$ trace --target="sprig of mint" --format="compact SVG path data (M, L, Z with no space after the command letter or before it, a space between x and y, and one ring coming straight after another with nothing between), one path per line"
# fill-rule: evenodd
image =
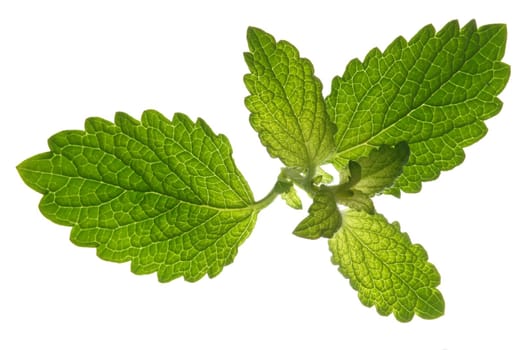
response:
M145 111L139 121L124 113L117 113L113 123L100 118L87 118L84 131L63 131L49 138L49 151L24 160L17 168L25 184L43 194L39 209L51 221L72 227L71 241L79 246L95 247L99 258L116 262L131 262L131 270L137 274L157 273L159 281L166 282L181 277L189 281L197 281L206 275L213 277L234 260L239 246L252 233L259 212L280 196L291 208L300 209L303 205L295 188L300 188L313 199L308 214L296 227L293 234L310 239L327 238L333 262L350 282L364 305L374 306L381 315L394 314L399 321L410 321L415 314L428 320L444 314L444 300L438 289L441 277L421 246L413 243L396 222L391 223L376 211L372 200L375 195L420 191L422 183L437 178L441 171L452 169L464 160L463 148L479 140L487 131L484 121L500 112L502 104L497 97L508 81L510 68L502 61L506 39L506 27L498 23L477 28L474 20L461 28L455 20L436 32L431 25L422 28L409 42L400 36L383 52L373 48L363 61L351 60L343 75L334 78L330 95L323 98L321 81L315 75L311 62L300 56L298 50L286 41L276 41L269 33L250 27L247 33L249 51L244 55L249 71L244 80L250 95L244 100L250 112L250 122L270 155L281 160L284 166L271 191L263 199L255 200L248 184L233 161L231 145L224 135L216 135L202 119L194 121L179 112L170 120L154 110ZM333 184L333 176L321 168L332 163L339 173L339 183Z

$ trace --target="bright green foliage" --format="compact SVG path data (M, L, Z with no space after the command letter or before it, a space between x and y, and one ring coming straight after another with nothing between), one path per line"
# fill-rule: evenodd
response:
M362 303L369 307L375 305L378 312L384 316L393 313L398 320L403 322L410 321L415 314L423 318L429 319L436 318L442 315L444 311L444 301L442 295L436 288L440 282L439 274L433 265L427 261L427 255L424 249L418 244L412 244L407 234L400 231L399 224L395 223L389 224L382 215L351 210L344 213L342 227L329 242L329 246L333 254L333 263L339 266L340 272L349 279L354 289L358 291L358 295Z
M367 157L363 157L355 161L350 160L347 168L340 171L340 185L331 188L335 196L336 202L344 205L356 210L361 210L371 214L375 213L375 209L371 199L374 195L383 193L391 187L402 172L404 166L407 162L409 157L409 149L406 143L402 142L394 147L385 146L372 150Z
M383 53L376 49L371 50L363 62L356 59L349 62L343 75L333 80L331 94L324 101L321 84L310 61L300 56L297 49L286 41L276 41L270 34L252 27L246 32L250 52L244 54L249 71L244 80L250 94L245 101L252 125L269 154L280 159L284 165L272 190L262 199L255 201L248 184L234 164L231 147L225 136L214 134L203 120L192 121L184 114L176 114L171 122L155 111L145 111L140 122L123 113L117 113L114 123L98 118L87 118L84 131L63 131L49 138L50 151L30 158L19 165L18 170L25 183L43 195L39 210L55 223L72 226L71 239L78 246L94 247L102 259L118 262L131 261L131 270L138 274L157 273L162 282L181 277L193 282L206 275L214 277L235 258L239 246L253 231L258 212L280 197L292 208L301 209L303 204L295 188L299 188L313 199L307 215L296 227L293 234L309 239L328 238L333 262L350 282L364 305L374 306L381 315L394 314L399 321L410 321L415 314L428 320L443 315L445 303L439 290L440 277L421 245L413 244L397 223L390 223L375 210L373 200L376 195L420 191L422 182L437 178L441 171L452 169L464 160L463 148L479 140L486 132L485 120L499 112L502 104L497 97L508 81L510 70L501 60L505 50L506 30L504 25L494 24L477 28L473 20L461 29L455 20L437 32L429 24L408 42L400 36ZM339 184L332 184L334 177L321 168L332 164L339 172Z
M351 175L351 180L357 178L351 182L351 189L370 196L380 193L393 185L398 176L402 174L403 167L407 162L409 158L409 147L403 142L394 147L384 146L376 150L372 150L367 157L363 157L355 161L349 161L349 172Z
M355 190L346 189L346 186L341 186L338 191L335 192L336 202L355 210L364 211L370 214L375 213L374 205L370 196L359 191Z
M145 111L140 122L123 113L117 113L114 124L99 118L86 119L85 131L65 131L52 136L49 141L50 152L40 154L21 163L18 169L25 183L44 195L39 208L45 216L56 223L72 226L71 241L80 246L96 247L98 256L106 260L117 262L131 261L131 268L134 273L145 274L157 271L159 280L164 282L182 276L189 281L196 281L205 275L216 276L236 255L238 246L248 237L255 224L257 213L249 186L237 169L231 157L231 148L227 139L222 135L216 136L201 119L194 123L185 115L176 114L171 122L156 111Z
M432 26L426 26L408 42L400 36L383 53L376 49L371 50L363 62L356 59L349 63L343 76L333 79L331 95L326 98L327 109L338 128L335 136L336 152L333 162L340 170L350 161L369 154L371 150L382 145L394 145L404 141L409 143L411 155L408 163L395 185L397 191L416 192L421 189L421 182L436 179L442 170L450 170L464 160L463 148L479 140L487 131L484 120L500 112L502 104L496 96L504 89L509 77L509 66L500 62L505 50L506 26L496 24L477 28L473 20L461 29L456 21L452 21L437 33Z
M319 191L314 195L312 204L309 209L309 215L302 221L298 224L293 233L296 235L304 238L315 239L322 237L331 237L339 228L341 224L341 215L338 209L335 198L334 193L330 191L327 187L321 187Z
M329 184L333 182L334 178L333 176L325 171L320 167L318 167L315 173L316 175L313 180L313 183L317 185L320 184Z
M260 140L266 147L271 156L280 158L283 163L290 167L297 167L307 170L313 169L324 162L334 150L333 135L333 127L325 111L325 105L322 93L322 84L314 75L312 64L306 59L300 57L296 48L287 42L283 41L276 43L272 36L259 29L250 27L247 33L247 39L251 52L245 54L245 59L251 73L245 76L244 81L251 95L246 98L246 105L251 112L250 120L253 127L259 134Z
M283 192L281 195L282 199L286 202L287 205L294 209L302 209L302 203L300 198L294 186L291 186L287 192Z

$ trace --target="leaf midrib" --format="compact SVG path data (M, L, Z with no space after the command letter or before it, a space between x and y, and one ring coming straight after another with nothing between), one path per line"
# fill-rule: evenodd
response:
M460 72L463 66L475 57L482 47L478 46L474 52L470 54L470 56L465 58L457 68L455 68L451 75L434 89L429 95L406 113L398 118L392 123L375 134L370 136L365 140L356 145L346 148L341 152L337 152L336 157L346 154L350 154L354 150L364 146L368 146L375 147L376 145L372 144L372 141L394 127L405 118L409 116L421 107L427 105L427 101L431 99L440 89L445 84L452 80L454 76ZM470 42L470 37L465 37L467 40L466 47L462 50L465 54ZM344 139L350 128L347 126L344 131L343 137ZM384 77L382 75L378 84L374 84L373 87L379 85ZM403 85L407 80L406 78L408 74L406 74L401 84ZM419 59L418 57L412 66L415 66ZM341 84L345 84L346 80L341 80ZM351 118L348 125L350 125L354 118ZM424 73L423 77L426 77L427 69ZM357 102L359 107L359 105L363 99ZM365 66L365 71L367 71L368 66ZM372 89L368 89L365 94L366 94ZM409 45L404 49L407 49L411 46ZM433 65L430 65L426 68L428 69ZM473 35L477 33L477 29L473 34ZM417 84L418 88L422 84ZM358 107L354 110L359 111ZM453 37L449 39L457 38L458 37ZM386 107L390 108L390 104ZM391 69L392 65L388 68ZM400 90L398 89L398 95ZM402 141L408 141L407 139ZM425 47L427 43L423 46ZM412 69L411 65L410 69Z
M119 184L115 184L91 178L80 176L73 176L53 173L32 169L22 169L26 172L29 172L43 176L49 176L67 179L77 179L83 181L90 181L96 184L102 184L105 186L111 186L122 190L122 193L118 194L118 197L125 192L130 192L146 194L154 194L162 197L174 199L176 201L197 207L226 212L242 211L249 210L254 210L256 207L255 203L247 205L244 207L220 207L202 203L194 202L176 197L160 192L152 190L150 191L142 191L135 189L126 188ZM60 207L81 208L88 208L97 207L104 203L110 203L114 198L108 201L105 201L97 205L86 205L76 206L72 205L68 206L60 204ZM55 194L64 187L68 186L67 184L54 191L47 190L43 195Z
M206 169L209 173L214 175L226 187L236 194L237 199L244 203L247 208L255 203L248 203L238 191L215 172L205 163L200 160L194 153L174 138L170 138L159 128L154 128L150 126L146 126L141 123L132 127L134 128L141 127L145 130L152 129L158 131L167 139L171 140L179 148L184 150L195 160ZM184 176L180 176L171 166L160 157L150 145L135 137L127 133L119 126L114 124L118 129L122 135L124 135L131 140L140 144L152 152L159 163L163 164L181 181L186 185L186 188L190 189L193 194L203 202L203 198L195 192L191 183L187 182ZM108 155L117 159L127 166L135 174L141 178L144 184L151 188L150 184L145 181L143 175L137 172L129 163L135 158L130 157L126 159L118 156L115 152L110 152L100 144L96 147L90 145L71 143L70 146L101 151ZM165 195L189 203L202 206L205 204L197 204L185 199L174 197L168 194L154 190L152 191L136 191L139 192L152 192ZM91 180L118 187L125 189L120 183L114 184L92 178L86 178L79 176L78 178ZM53 156L63 156L74 164L74 160L66 154L62 152L59 153L53 152ZM104 133L112 137L119 135L116 133L109 133L103 130L96 131ZM214 141L215 140L211 140L216 153L221 155ZM84 131L83 138L89 135L96 135L96 132L92 133ZM191 137L193 131L183 127ZM238 179L244 187L243 178ZM236 173L229 173L233 176L236 176ZM154 177L161 182L161 179ZM208 207L213 207L208 205Z
M285 85L278 78L273 70L273 66L270 61L270 56L266 52L262 45L258 45L259 49L258 51L265 57L268 64L269 71L273 78L270 80L276 82L283 93L283 97L290 110L292 111L292 116L298 129L300 132L301 142L304 148L306 155L306 164L301 164L306 166L310 169L314 168L312 159L308 145L305 140L304 130L302 128L300 122L300 118L294 108L288 96L284 87ZM285 127L278 118L273 117L272 119L276 121L282 128L283 130L287 129ZM275 50L282 52L284 51L278 47L281 41L278 42L274 41ZM256 35L258 43L261 43L257 35ZM302 61L302 58L298 56L298 61ZM288 79L289 75L288 73L285 78Z
M386 266L390 273L395 276L415 294L417 298L417 301L422 301L426 305L433 309L435 313L439 313L440 311L432 306L432 305L419 296L416 289L415 289L408 283L397 273L388 266L391 265L395 265L384 261L363 241L358 237L358 235L351 231L355 230L349 230L351 236L353 236L361 245L364 248L377 260L384 266ZM406 264L413 265L417 267L415 263L401 262L401 264ZM427 288L434 289L434 287L424 286ZM417 304L413 311L418 310ZM416 258L416 261L418 261L417 256L413 254ZM424 263L428 262L422 261Z

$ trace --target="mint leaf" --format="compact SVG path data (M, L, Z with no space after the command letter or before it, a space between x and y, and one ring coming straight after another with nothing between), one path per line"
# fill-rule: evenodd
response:
M320 167L319 166L316 170L314 180L313 178L313 183L316 184L330 184L335 179L332 175L328 173Z
M375 214L375 208L372 200L369 195L357 190L353 190L344 186L339 186L335 192L336 199L337 203L344 205L352 209L360 211L364 211L370 214Z
M363 62L356 59L349 63L343 76L333 79L331 94L326 99L327 110L339 129L335 135L336 153L332 160L336 167L343 168L349 161L368 155L373 149L382 145L394 145L404 141L409 144L411 155L408 163L395 184L396 191L415 192L420 191L422 182L436 179L441 171L452 169L464 160L463 147L470 145L482 138L487 131L484 120L496 115L502 107L501 101L496 97L506 85L510 72L509 66L501 62L505 50L506 26L501 24L488 25L477 28L473 20L460 29L457 21L452 21L437 33L431 25L425 27L408 42L400 36L383 53L376 49L371 50Z
M333 127L325 110L325 106L322 94L322 83L315 77L312 64L306 59L300 57L296 48L286 41L275 42L274 37L259 29L250 27L247 33L247 37L250 53L245 53L245 60L251 73L245 76L244 81L247 88L251 95L246 98L245 103L251 113L250 120L252 126L258 133L261 141L266 147L271 156L280 158L285 165L312 171L326 160L334 150Z
M342 227L329 242L329 247L333 255L332 260L334 264L339 265L340 272L349 279L353 288L358 291L358 296L363 304L370 307L375 305L379 314L386 315L393 313L398 320L404 322L410 321L415 314L423 318L432 319L444 314L444 301L442 295L436 288L440 282L440 277L435 267L427 261L428 257L424 249L419 244L412 244L407 234L401 232L398 223L389 224L383 216L378 214L371 215L365 212L351 210L344 213Z
M308 216L298 224L293 233L298 236L310 239L316 239L322 237L331 237L339 228L341 224L341 215L338 209L334 195L327 187L321 187L319 191L314 195L312 204L309 209L309 216Z
M375 212L374 204L370 198L376 194L379 194L390 188L401 173L404 166L408 160L409 156L409 149L406 143L402 142L394 147L385 146L372 150L368 156L360 158L356 161L351 160L346 168L341 170L340 175L340 185L332 187L336 202L344 205L356 210L365 211L371 214Z
M409 158L409 147L404 141L394 147L384 146L378 149L372 150L367 157L363 157L355 161L349 161L349 169L351 174L358 173L358 180L351 187L352 190L357 191L370 196L380 193L393 185L397 177L402 174L403 167L407 162Z
M281 195L282 199L286 202L287 205L294 209L302 209L302 203L300 198L294 186L290 186L288 191L282 193Z
M224 135L215 135L203 120L193 122L184 114L176 114L171 122L156 111L145 111L140 122L123 113L116 113L114 124L100 118L86 119L85 131L62 131L49 139L50 152L40 154L21 163L18 170L26 184L44 195L40 203L40 210L47 218L59 224L72 226L71 241L79 246L96 247L98 257L109 261L120 262L131 261L131 270L137 274L157 273L160 281L165 282L182 276L189 281L195 281L207 274L212 278L222 271L223 267L233 261L239 245L248 237L254 226L258 212L250 188L236 167L231 156L231 146Z
M328 238L333 262L350 282L364 305L374 306L381 315L394 314L399 321L408 322L416 315L429 320L443 315L445 304L439 289L440 277L421 245L413 244L397 223L390 223L376 211L371 197L383 193L400 196L401 192L419 192L423 182L437 178L441 171L452 169L463 161L465 147L479 140L486 132L485 120L497 114L503 105L497 96L504 88L510 75L510 67L502 62L506 39L506 27L498 23L477 28L474 20L462 28L453 20L438 32L429 24L408 41L399 36L385 51L371 50L363 62L356 59L348 63L344 76L334 78L330 94L324 102L321 83L314 73L313 65L288 42L275 40L270 34L251 26L247 33L249 51L244 56L250 72L243 78L249 93L245 103L250 112L250 123L271 156L285 163L273 187L262 199L255 201L249 186L234 163L230 144L225 136L214 134L203 120L194 121L179 113L170 121L154 110L145 111L140 122L123 113L117 113L114 123L98 118L87 118L84 131L62 131L49 139L49 151L25 160L17 168L25 183L43 195L39 210L55 223L72 226L71 241L80 246L95 247L100 258L116 262L131 262L131 270L139 275L157 272L159 281L165 282L181 277L193 282L206 275L214 277L235 258L239 246L252 232L259 212L280 196L291 208L302 209L297 187L313 198L307 217L298 224L293 233L307 239ZM339 184L333 186L334 177L321 168L331 164L339 171ZM348 207L342 214L338 206Z

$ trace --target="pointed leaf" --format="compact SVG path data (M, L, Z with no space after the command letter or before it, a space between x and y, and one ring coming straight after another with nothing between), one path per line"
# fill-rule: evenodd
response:
M266 147L271 156L280 158L286 166L314 170L316 166L322 164L334 150L333 131L334 127L326 114L322 91L322 85L318 78L314 76L313 66L308 60L300 57L296 48L289 43L284 41L276 42L271 35L259 29L250 27L247 36L250 52L245 54L245 59L251 73L245 76L244 81L251 95L246 98L246 105L251 112L250 122L253 127L258 133L261 141Z
M331 237L339 228L341 224L341 216L336 203L334 195L330 190L323 186L313 197L313 202L309 209L309 216L308 216L298 224L293 233L298 236L310 239L316 239L322 237Z
M370 307L375 305L378 312L382 315L394 314L399 321L406 322L411 320L415 314L423 318L432 319L444 314L444 301L442 295L436 288L440 282L440 277L435 267L427 261L428 257L423 247L417 244L412 244L407 234L401 232L398 223L389 224L382 215L351 210L344 213L342 227L329 242L330 249L333 254L332 262L339 266L340 272L349 279L353 288L358 291L358 296L363 304Z
M341 169L347 162L367 155L374 149L382 145L393 145L403 141L409 144L411 155L403 173L395 183L395 187L406 192L418 192L422 182L436 179L441 171L452 169L464 160L463 147L473 144L484 136L487 130L484 121L498 113L503 105L497 96L506 85L510 72L509 66L501 62L505 50L506 27L498 23L477 28L474 20L460 29L457 21L449 23L437 33L432 26L426 26L408 42L400 36L383 53L376 49L371 50L362 63L356 59L349 63L343 76L333 79L331 94L326 98L327 109L339 129L335 135L336 153L332 162Z
M328 173L320 167L319 166L316 170L314 180L313 178L313 183L317 185L322 184L329 184L333 182L334 178L331 174Z
M287 205L294 209L302 209L302 203L300 198L294 186L290 186L288 191L282 193L281 195L282 199L286 202Z
M108 261L121 262L131 261L131 270L138 274L158 273L159 280L165 282L182 276L189 281L195 281L207 274L212 278L234 259L239 245L248 237L255 224L257 212L253 207L254 200L250 188L234 164L229 143L225 136L214 134L204 121L192 122L186 115L176 114L171 122L156 111L145 111L140 122L123 113L117 113L114 124L100 118L86 119L85 131L62 131L49 139L50 152L40 154L21 163L18 170L26 184L44 195L40 203L40 210L47 218L59 224L72 226L71 241L79 246L96 247L98 256Z

